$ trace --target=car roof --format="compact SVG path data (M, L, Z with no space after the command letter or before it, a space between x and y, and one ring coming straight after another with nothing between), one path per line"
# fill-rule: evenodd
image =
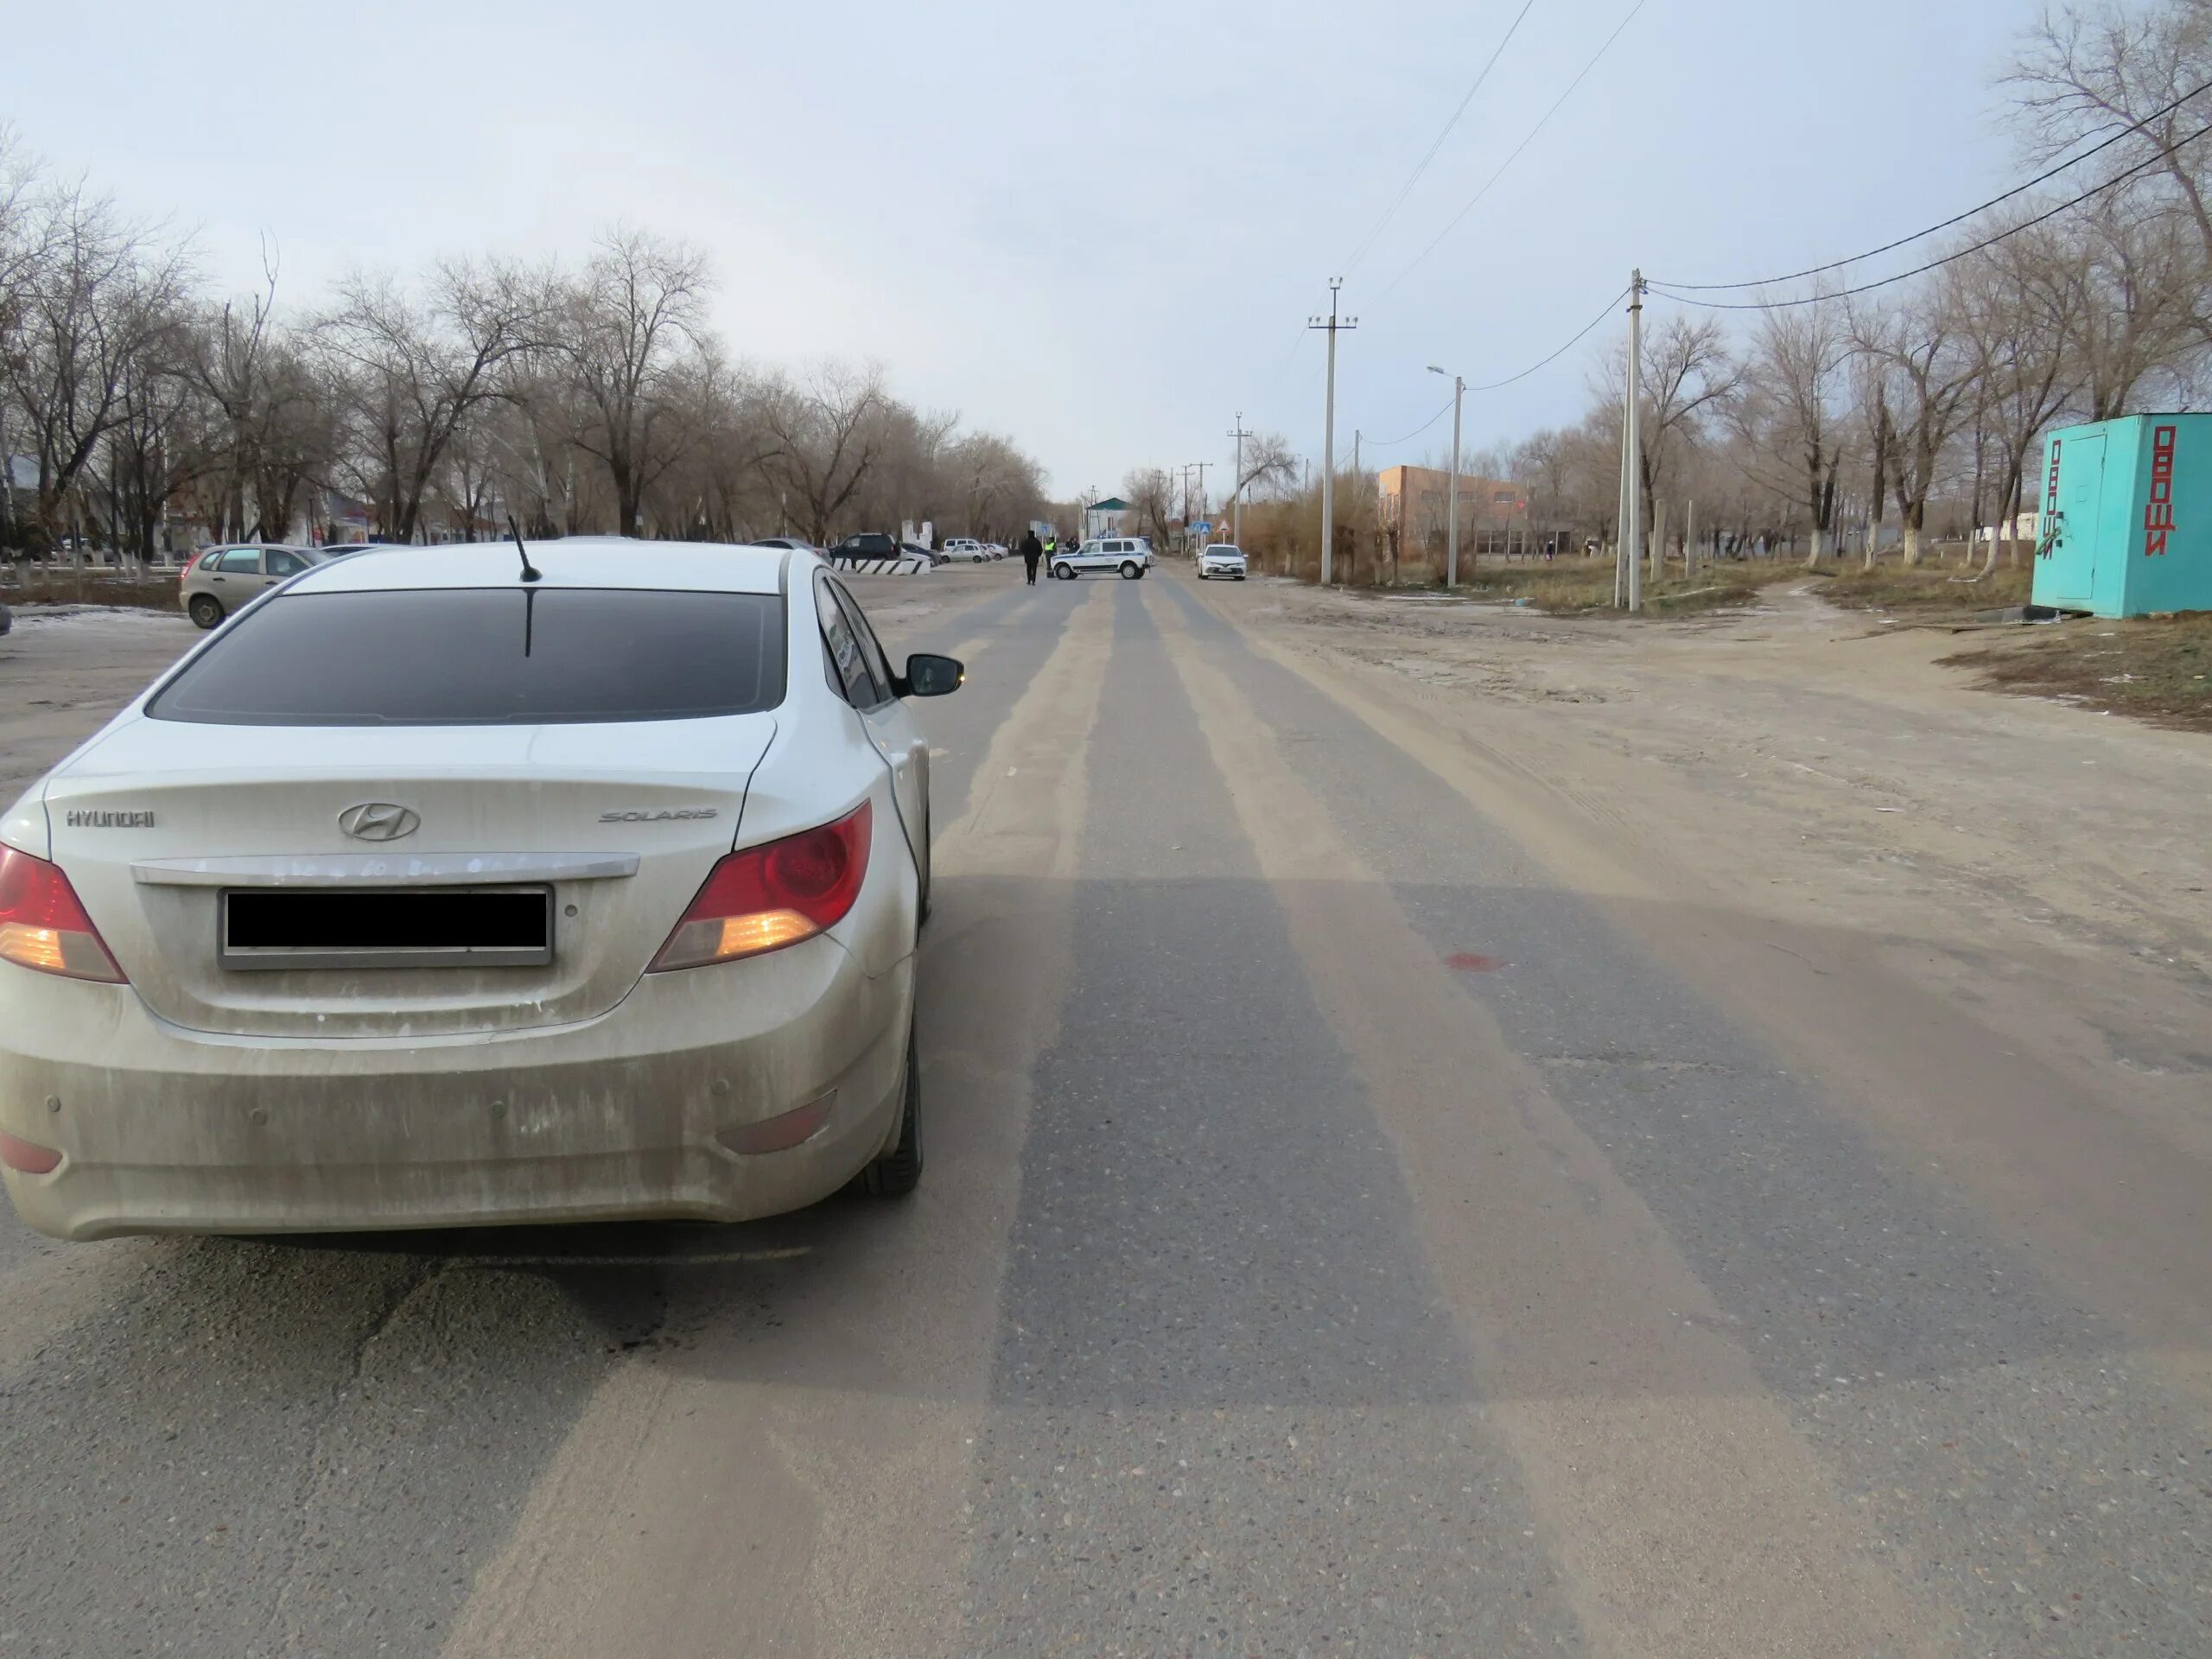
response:
M529 560L542 574L540 587L777 593L789 550L739 544L652 542L612 537L537 539L528 543ZM428 546L373 544L350 556L319 564L285 590L291 594L435 588L475 588L519 585L520 561L512 541Z

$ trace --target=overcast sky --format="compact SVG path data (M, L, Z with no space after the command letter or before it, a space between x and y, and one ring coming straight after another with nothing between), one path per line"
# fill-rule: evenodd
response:
M826 354L880 359L904 397L1012 435L1044 460L1057 493L1115 485L1131 466L1225 460L1234 414L1320 452L1322 340L1301 328L1338 273L1360 330L1343 340L1338 394L1339 444L1402 436L1449 395L1427 362L1488 381L1526 367L1589 321L1634 265L1678 282L1761 276L1870 246L1993 194L2019 171L1991 86L2033 0L1649 0L1552 122L1440 246L1412 264L1529 131L1635 0L1536 0L1488 81L1371 247L1352 258L1476 78L1522 0L1148 0L1076 7L1040 0L783 0L298 4L81 0L12 11L0 74L0 112L46 158L194 232L208 276L226 289L252 285L264 232L282 248L283 297L305 306L352 262L410 266L443 251L576 254L617 218L695 239L714 257L721 331L748 359L796 365ZM1578 416L1596 338L1544 373L1467 405L1470 448ZM1445 423L1376 460L1442 454Z

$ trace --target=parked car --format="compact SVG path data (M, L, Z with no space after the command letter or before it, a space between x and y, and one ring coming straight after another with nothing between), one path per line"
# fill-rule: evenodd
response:
M541 578L525 585L508 545L411 547L320 564L201 643L0 817L0 1179L34 1228L78 1240L142 1231L251 1233L666 1217L734 1221L802 1207L847 1185L894 1197L918 1184L924 1162L913 1020L917 942L929 894L928 747L905 701L957 688L957 660L917 654L893 670L856 602L819 561L776 549L664 546L578 537L531 546Z
M1085 542L1072 549L1054 551L1049 569L1053 576L1071 581L1082 574L1116 571L1125 579L1141 579L1154 562L1148 540L1142 537L1108 537Z
M10 613L5 603L0 603L0 636L3 636L10 632L12 625Z
M971 537L952 537L944 542L942 550L948 559L953 562L978 563L988 562L994 556L984 543Z
M909 557L918 557L926 561L933 567L944 565L950 562L950 556L943 551L934 550L918 543L902 542L898 544L898 553Z
M833 558L890 558L900 556L901 549L897 538L886 533L865 532L847 536L828 550Z
M821 551L811 543L801 538L778 536L756 538L750 546L780 548L787 550L817 554Z
M1198 575L1201 581L1217 576L1233 577L1236 581L1246 580L1247 563L1242 549L1235 545L1217 543L1202 548L1198 562Z
M179 573L180 601L188 614L200 629L213 629L264 591L312 566L361 549L347 546L317 548L264 544L222 544L202 550Z

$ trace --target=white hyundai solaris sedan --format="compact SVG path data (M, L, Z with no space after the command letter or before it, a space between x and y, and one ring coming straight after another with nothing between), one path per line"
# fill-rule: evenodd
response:
M645 1217L743 1219L800 1207L850 1183L887 1196L912 1189L923 1160L913 1034L915 951L929 884L927 749L902 700L954 690L961 665L923 654L893 670L858 607L817 558L784 550L577 540L384 550L315 567L240 612L29 791L0 821L0 1167L17 1211L42 1232L83 1240L131 1232L326 1230Z

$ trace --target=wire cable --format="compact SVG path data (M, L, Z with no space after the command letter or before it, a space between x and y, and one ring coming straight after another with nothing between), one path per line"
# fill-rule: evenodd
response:
M1851 297L1919 276L1977 253L2045 222L2151 168L2190 143L2212 133L2211 122L2189 136L2159 149L2133 167L2033 217L1944 256L1896 275L1833 292L1789 299L1745 302L1722 302L1699 298L1694 292L1675 291L1676 285L1645 281L1647 289L1668 299L1711 310L1771 310L1794 308Z
M1435 424L1441 416L1451 410L1454 399L1447 398L1439 410L1416 429L1399 438L1384 441L1370 441L1370 448L1385 448L1396 447L1421 435Z
M1281 382L1311 331L1307 326L1301 323L1297 336L1267 383L1268 391L1272 391Z
M1342 267L1343 274L1349 275L1372 246L1419 181L1472 101L1536 0L1524 0L1521 9L1463 99L1383 214Z
M1565 343L1529 367L1503 379L1478 385L1470 385L1463 390L1471 392L1496 391L1509 386L1529 377L1548 365L1583 340L1611 315L1615 305L1628 291L1625 286L1607 300L1604 308Z
M1947 219L1858 255L1779 276L1750 281L1715 283L1692 283L1652 279L1655 284L1681 292L1712 292L1777 286L1860 263L1953 227L2022 194L2099 154L2154 121L2172 114L2190 100L2212 89L2212 81L2206 81L2147 116L2125 126L2090 149L2058 163L2015 188ZM2177 144L2160 153L2169 154L2180 144Z
M1557 99L1497 168L1428 245L1395 276L1377 297L1385 297L1440 245L1508 170L1578 88L1649 0L1637 0Z

